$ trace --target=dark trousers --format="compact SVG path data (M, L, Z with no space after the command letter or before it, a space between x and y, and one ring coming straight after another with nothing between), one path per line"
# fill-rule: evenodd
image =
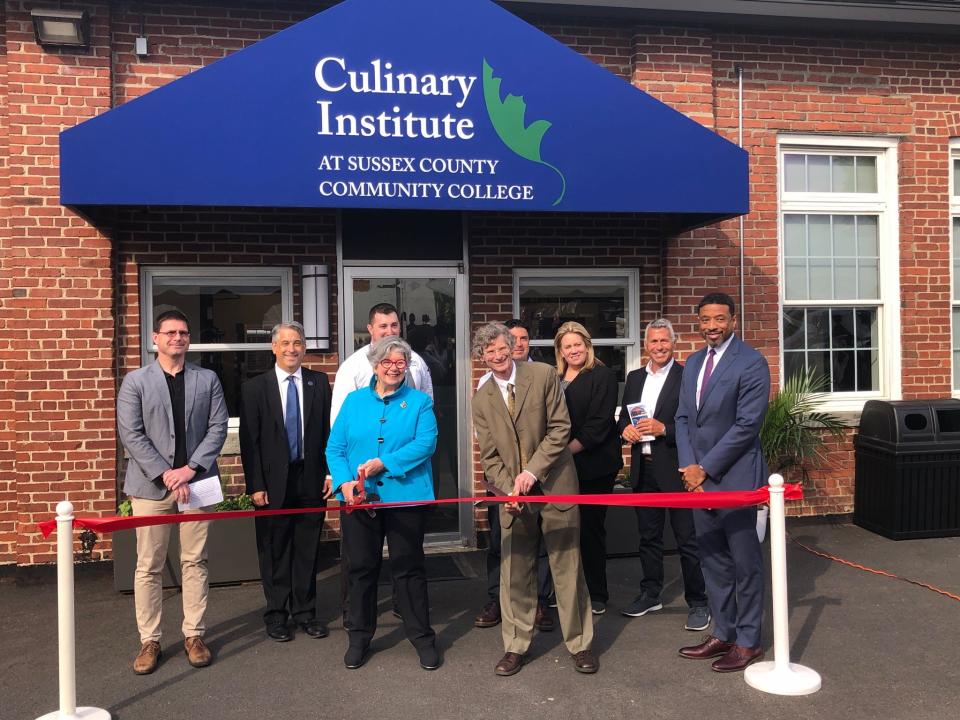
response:
M760 646L764 595L764 578L762 553L756 530L757 509L752 507L732 510L693 510L703 574L706 584L710 610L714 620L713 635L721 640L752 648Z
M502 536L500 520L500 503L489 503L487 508L488 520L490 528L490 543L487 555L488 599L499 602L500 596L500 572L502 553ZM552 591L552 580L546 548L542 538L538 550L538 603L545 606L548 598Z
M322 526L322 513L300 515L257 517L255 523L257 545L262 584L267 607L263 617L266 625L283 624L290 615L298 622L305 622L315 617L318 551ZM322 507L326 504L322 498L301 495L303 463L297 463L289 467L287 489L282 508ZM271 504L270 509L279 509Z
M609 597L606 574L606 542L605 519L608 506L598 505L580 505L580 541L583 569L591 600L607 603ZM580 482L580 493L585 494L612 494L616 473L612 473L592 480Z
M643 572L640 591L650 598L659 599L662 592L664 580L663 555L663 536L666 511L670 513L670 523L680 555L685 599L689 607L707 606L707 598L704 580L701 569L692 510L683 508L635 507L640 538L638 551ZM634 492L643 493L661 492L661 488L653 476L652 469L648 466Z
M349 575L348 630L351 646L367 646L375 633L377 622L377 585L382 563L382 551L384 538L388 543L391 573L396 592L396 598L406 636L418 650L434 645L435 633L430 625L428 596L423 546L427 515L427 508L415 507L378 510L373 518L364 510L341 514L342 548L348 560Z

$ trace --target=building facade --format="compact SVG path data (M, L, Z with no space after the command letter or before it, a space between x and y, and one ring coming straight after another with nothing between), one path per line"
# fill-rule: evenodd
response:
M151 358L149 323L159 310L179 306L194 320L193 359L220 373L233 420L221 467L231 488L243 487L235 424L239 382L270 368L269 329L278 319L303 319L305 276L325 268L329 346L309 356L308 366L334 374L340 360L364 342L367 307L388 300L402 309L405 335L431 365L442 432L434 467L441 496L480 492L469 424L469 395L482 370L469 357L469 335L478 323L521 316L532 323L535 356L550 358L557 320L578 319L594 333L599 355L623 376L642 364L642 326L660 315L671 318L680 334L680 358L697 348L694 307L702 293L719 288L739 299L743 337L767 355L775 384L809 366L829 376L828 408L844 415L854 426L842 442L833 442L795 514L844 514L852 511L854 474L852 436L865 400L950 397L960 390L960 290L953 277L960 213L960 43L955 38L960 12L939 3L845 3L781 3L776 16L748 2L718 2L709 15L696 10L697 3L557 2L501 3L506 9L635 87L749 152L750 213L683 231L666 215L627 212L413 211L343 208L236 207L207 204L115 206L92 216L61 204L59 134L282 31L336 3L288 2L89 2L66 5L89 13L89 47L77 49L38 44L31 13L40 3L7 0L0 17L0 184L3 192L0 239L0 565L50 563L56 551L34 528L66 496L81 513L114 514L124 460L115 429L115 395L123 375ZM433 540L472 546L485 525L470 504L434 518ZM131 152L121 157L133 178L153 171ZM109 558L110 542L104 538L95 553ZM147 38L146 54L137 54L137 38Z

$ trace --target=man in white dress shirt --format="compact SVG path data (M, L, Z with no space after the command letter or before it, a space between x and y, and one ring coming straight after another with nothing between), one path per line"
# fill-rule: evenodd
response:
M400 322L397 308L388 303L378 303L370 309L367 329L370 335L370 342L349 356L341 365L336 374L332 396L331 421L332 426L346 397L350 392L368 386L373 375L373 370L368 360L371 344L385 337L392 336L400 336ZM407 382L417 389L434 398L432 380L427 364L419 354L413 351L407 371Z

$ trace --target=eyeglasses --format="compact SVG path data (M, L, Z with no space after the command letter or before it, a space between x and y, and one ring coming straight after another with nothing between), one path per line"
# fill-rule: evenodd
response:
M169 339L172 339L176 337L190 337L190 331L175 330L167 331L159 332L156 334L165 336Z
M385 369L395 368L400 371L402 371L406 369L408 365L407 361L403 360L399 360L395 361L393 360L385 359L380 361L379 365Z

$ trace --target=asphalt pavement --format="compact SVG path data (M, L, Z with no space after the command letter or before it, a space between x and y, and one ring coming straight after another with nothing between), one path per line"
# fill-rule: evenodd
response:
M114 592L109 573L78 571L76 580L77 704L105 708L118 720L138 718L385 718L403 720L515 717L534 718L723 718L940 720L960 715L960 601L925 588L816 557L788 540L791 658L821 674L823 689L804 698L767 695L747 686L741 674L715 674L707 662L678 657L677 648L698 641L701 634L683 631L686 614L676 554L667 558L664 609L641 618L627 618L618 613L637 593L640 571L637 558L612 558L607 566L611 598L607 613L595 618L595 648L600 660L600 673L585 676L575 672L558 630L535 637L528 666L511 678L496 677L492 668L503 653L499 628L475 629L472 620L485 601L482 552L466 552L438 560L430 586L431 614L445 662L438 671L424 672L391 611L389 584L381 585L379 628L368 664L350 672L342 664L347 639L339 622L339 575L335 567L324 569L319 582L319 614L330 622L330 637L317 640L298 633L291 643L275 643L266 638L261 620L262 594L258 583L211 588L206 639L216 658L208 669L191 669L182 651L180 596L176 590L165 591L163 657L155 674L136 677L130 667L138 648L132 596ZM58 708L56 586L53 582L21 584L8 577L0 586L0 720L30 720ZM788 522L788 533L797 541L828 554L960 594L960 537L894 542L849 524ZM773 658L769 598L764 634L768 660Z

